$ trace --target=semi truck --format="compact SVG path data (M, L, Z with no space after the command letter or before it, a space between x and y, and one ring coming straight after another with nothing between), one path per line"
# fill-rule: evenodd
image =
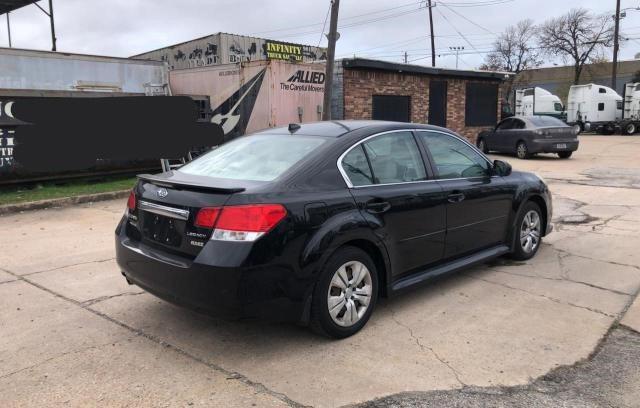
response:
M591 83L582 85L573 85L570 87L567 99L567 112L566 122L577 130L582 131L587 131L591 130L605 134L612 134L621 129L624 129L625 122L623 120L623 98L614 90L605 86Z
M559 97L540 87L530 87L532 88L516 89L514 92L515 96L514 99L515 103L514 110L515 115L520 116L546 115L564 119L564 107Z

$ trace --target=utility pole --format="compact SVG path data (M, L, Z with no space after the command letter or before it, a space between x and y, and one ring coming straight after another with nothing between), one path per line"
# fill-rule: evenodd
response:
M406 50L404 53L404 63L407 64L408 60L408 54Z
M339 0L331 0L331 11L330 30L327 36L328 40L328 46L326 66L325 86L324 93L322 120L331 120L331 107L332 91L333 77L335 58L335 50L336 42L339 36L337 29L338 22Z
M462 50L464 50L464 46L455 46L453 47L449 47L450 50L455 51L456 59L456 69L458 69L459 52Z
M8 40L9 48L12 48L11 34L9 12L6 13L7 26L8 36Z
M56 38L55 33L54 20L53 7L52 0L49 0L49 13L51 30L52 40L52 51L56 51L57 47L56 46Z
M435 57L436 59L435 50L434 28L433 26L432 7L432 1L428 0L429 21L430 29L431 54L432 60L432 67L435 67Z
M615 19L614 37L613 56L612 70L611 87L612 89L616 90L617 74L617 65L619 46L619 33L620 11L620 0L616 0L616 13L614 17Z

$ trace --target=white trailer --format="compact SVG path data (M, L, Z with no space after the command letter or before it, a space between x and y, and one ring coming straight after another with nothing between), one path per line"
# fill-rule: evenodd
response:
M534 87L515 90L514 104L515 102L514 111L516 116L523 116L542 115L551 116L559 118L563 118L564 112L564 107L559 97L544 89L539 87Z
M621 128L623 116L623 98L614 90L608 87L591 83L583 85L571 85L567 100L567 123L573 126L581 131L586 130L593 130L607 134L612 134Z

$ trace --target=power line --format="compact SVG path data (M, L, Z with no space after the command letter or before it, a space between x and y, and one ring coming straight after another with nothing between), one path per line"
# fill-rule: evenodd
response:
M324 33L326 26L327 21L330 14L331 8L331 2L330 4L327 11L323 25L318 42L317 47L319 47L321 43Z
M408 7L418 5L421 3L414 1L413 2L393 7L360 14L341 18L341 21L351 20L365 16L376 14ZM310 27L324 25L324 23L311 23L309 24L297 26L268 30L261 31L250 33L253 35L258 34L278 32L284 31L288 31L303 28L308 28Z
M436 10L447 22L460 36L461 37L475 50L477 50L475 46L467 39L467 37L462 34L444 14L440 10L436 8Z
M451 8L445 3L441 3L443 6L460 17L479 28L489 33L497 36L497 34L468 18L455 10Z

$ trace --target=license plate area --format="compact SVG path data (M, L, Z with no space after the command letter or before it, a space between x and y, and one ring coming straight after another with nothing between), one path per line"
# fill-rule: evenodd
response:
M151 241L164 245L174 247L180 247L182 243L182 239L185 226L183 221L153 213L147 212L144 215L142 222L142 233L143 237Z
M561 149L567 148L567 145L563 143L562 144L558 144L557 143L556 148Z

